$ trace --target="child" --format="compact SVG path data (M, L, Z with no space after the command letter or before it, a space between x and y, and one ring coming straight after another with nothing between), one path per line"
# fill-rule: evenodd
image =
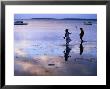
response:
M80 38L83 43L82 37L84 36L84 33L83 28L80 28L81 33L80 34Z
M68 32L68 29L65 30L65 35L64 39L66 39L66 45L68 45L71 40L69 36L69 34L72 34Z

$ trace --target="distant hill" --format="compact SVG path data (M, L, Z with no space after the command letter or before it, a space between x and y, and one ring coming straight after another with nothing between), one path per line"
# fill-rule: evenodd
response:
M60 19L54 18L32 18L28 19L13 19L16 20L28 20L32 19L39 20L45 19L46 20L86 20L97 21L97 19L89 19L77 18L64 18Z
M98 20L96 19L89 19L77 18L64 18L64 20Z
M31 18L34 19L40 19L53 20L95 20L96 21L98 19L88 19L76 18L65 18L61 19L53 18Z
M55 18L31 18L34 19L46 19L48 20L51 19L49 20L53 19L57 19Z

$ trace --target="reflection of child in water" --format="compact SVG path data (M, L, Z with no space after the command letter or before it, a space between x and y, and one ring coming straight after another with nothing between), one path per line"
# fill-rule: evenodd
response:
M69 54L71 50L72 49L68 46L70 45L66 45L66 48L64 52L65 61L67 61L69 57L72 57L70 56L69 55Z
M69 43L71 40L69 36L69 34L72 34L68 32L68 29L65 30L65 35L64 39L66 39L66 44L70 44Z
M80 55L82 55L83 51L84 48L82 43L83 43L81 40L80 47Z

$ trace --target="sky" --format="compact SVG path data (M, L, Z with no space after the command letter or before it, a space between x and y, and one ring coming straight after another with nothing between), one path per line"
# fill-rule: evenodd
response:
M15 14L14 17L14 19L25 19L38 18L54 18L58 19L69 18L74 18L87 19L97 19L97 15L95 14Z

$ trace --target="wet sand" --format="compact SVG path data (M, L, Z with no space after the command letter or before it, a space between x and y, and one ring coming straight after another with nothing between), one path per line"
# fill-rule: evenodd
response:
M86 55L81 57L76 57L79 55L73 55L72 57L68 59L69 60L65 62L63 57L53 57L43 56L38 58L36 57L35 59L31 59L31 60L24 57L25 58L21 57L15 58L15 73L14 71L15 76L44 76L42 75L47 76L45 75L52 76L50 75L57 76L96 76L97 74L96 65L97 63L95 58L91 56L87 57ZM53 65L48 65L50 64L55 64Z
M71 58L70 56L66 62L65 59L64 55L54 56L48 55L46 54L42 55L34 54L34 56L30 56L24 52L23 53L23 49L16 50L14 65L15 65L14 70L15 68L14 73L14 75L17 76L96 76L97 74L97 60L95 55L88 51L95 50L96 50L96 47L93 45L88 44L90 43L85 43L84 47L85 47L84 51L82 55L79 54L80 50L79 45L76 45L72 46L72 49L69 55L71 55ZM31 49L36 51L38 51L35 49ZM65 47L64 45L63 47ZM45 52L45 49L44 50ZM62 53L63 55L63 52Z
M89 26L83 25L83 21L79 22L81 21L49 21L45 20L47 21L26 21L30 24L26 26L15 26L14 37L14 75L17 76L97 76L97 30L96 21L93 25ZM71 50L70 50L67 61L65 61L65 57L64 52L66 49L65 45L65 41L63 38L65 30L65 28L69 28L69 31L72 32L71 37L72 41L71 41L69 46ZM81 27L83 27L85 32L83 39L88 42L84 42L82 45L84 48L81 56L80 53L80 42L79 35L80 31L78 29ZM78 28L75 28L75 26L78 26Z

